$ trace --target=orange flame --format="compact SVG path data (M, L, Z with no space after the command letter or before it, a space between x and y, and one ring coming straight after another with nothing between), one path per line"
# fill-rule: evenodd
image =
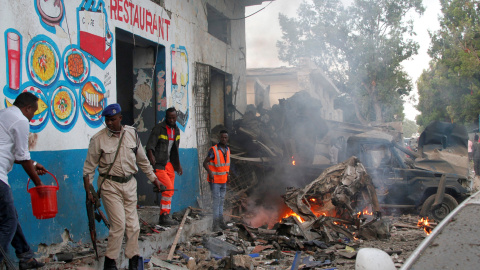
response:
M368 206L366 207L361 211L360 210L357 214L357 218L361 218L359 217L363 215L368 215L372 216L373 214L373 212L369 211L369 207Z
M362 213L364 214L362 215L372 215L374 214L367 209L369 208L365 208Z
M294 159L294 156L290 157L292 158L292 165L294 165L295 167L296 163Z
M428 236L431 233L432 229L430 225L431 220L428 219L428 217L426 218L422 218L418 221L417 226L423 229Z
M287 213L282 217L282 219L287 218L291 216L295 217L299 221L302 223L305 221L304 219L294 212L292 211L291 211Z

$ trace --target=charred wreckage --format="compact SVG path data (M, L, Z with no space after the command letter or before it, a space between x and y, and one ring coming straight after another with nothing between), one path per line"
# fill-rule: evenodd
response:
M402 145L401 133L383 128L355 129L354 125L341 123L345 129L356 130L347 135L340 149L339 159L344 161L333 165L325 162L315 163L317 150L315 144L322 140L330 142L335 133L330 122L321 119L317 101L304 92L300 92L281 102L270 110L258 109L247 113L234 123L234 131L229 138L234 163L233 176L229 188L226 202L234 215L245 216L244 221L254 227L266 226L271 228L284 217L296 216L288 221L299 227L302 236L309 240L316 239L331 240L332 231L352 239L356 238L371 239L388 237L388 231L382 222L381 213L409 213L418 214L434 222L439 222L446 216L462 201L470 195L467 148L468 135L464 126L441 122L432 122L419 137L418 151L414 152Z

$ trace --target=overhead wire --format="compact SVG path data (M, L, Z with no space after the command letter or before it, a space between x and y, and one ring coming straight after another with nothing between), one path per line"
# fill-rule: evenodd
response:
M258 13L266 8L272 3L276 0L271 0L266 6L247 16L239 18L228 19L231 20L240 20L245 19L254 15Z

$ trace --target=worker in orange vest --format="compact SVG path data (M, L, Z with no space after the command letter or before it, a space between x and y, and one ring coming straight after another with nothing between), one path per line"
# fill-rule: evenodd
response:
M228 141L228 133L225 129L220 132L220 142L210 148L208 154L203 163L203 166L206 170L208 174L207 180L210 184L212 194L213 220L213 232L229 228L225 224L223 218L223 207L226 190L226 184L230 176L230 150L227 145Z

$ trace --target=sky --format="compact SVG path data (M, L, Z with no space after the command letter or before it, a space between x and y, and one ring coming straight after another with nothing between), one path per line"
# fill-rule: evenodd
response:
M266 8L246 19L247 68L258 68L288 66L288 63L278 60L278 50L276 46L277 41L281 39L281 31L278 20L279 13L292 17L296 16L298 7L303 0L277 0L271 2L265 2L261 5L246 7L246 14L247 16L259 10L265 6ZM440 14L440 4L438 0L423 0L426 10L423 15L419 16L415 14L409 15L415 22L414 30L418 35L413 39L418 42L420 46L418 54L411 59L406 61L402 64L412 80L414 86L414 90L410 96L405 98L404 112L407 119L414 120L419 113L414 107L418 99L415 82L419 77L424 69L427 69L430 58L427 53L430 43L430 39L427 30L434 31L439 29L438 14Z

